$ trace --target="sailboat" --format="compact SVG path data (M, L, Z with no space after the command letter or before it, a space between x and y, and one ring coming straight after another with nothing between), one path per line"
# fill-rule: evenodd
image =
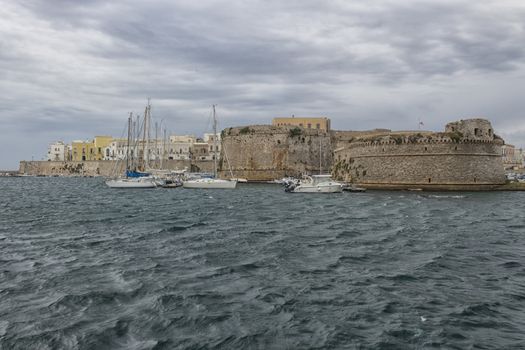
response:
M232 189L236 188L237 182L236 180L231 180L221 179L217 178L217 157L215 152L214 157L214 178L202 178L183 181L183 188L189 188L222 189ZM213 105L213 118L214 140L214 150L217 150L217 121L216 116L215 105ZM223 149L227 161L229 165L227 158L226 151ZM231 168L230 171L231 174Z
M157 186L155 182L153 177L149 176L149 173L141 172L135 167L133 161L131 147L132 131L132 115L131 112L128 121L128 127L127 144L125 160L126 160L126 168L123 176L112 179L110 179L105 182L108 187L113 188L154 188Z

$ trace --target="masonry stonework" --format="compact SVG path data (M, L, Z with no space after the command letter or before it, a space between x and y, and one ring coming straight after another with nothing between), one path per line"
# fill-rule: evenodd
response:
M299 176L305 173L329 172L332 162L332 156L331 133L321 130L310 129L288 126L254 125L256 126L228 128L223 130L222 135L224 153L221 158L221 177L228 177L230 166L234 177L245 178L251 181L264 181L276 179L286 176Z
M334 152L334 163L332 171L335 178L370 188L387 188L404 189L417 188L433 190L484 190L499 186L505 182L500 147L504 142L493 133L492 125L485 119L470 119L447 124L445 133L395 132L378 132L358 135L346 142L340 141Z
M46 176L99 176L110 177L125 173L125 162L121 161L67 161L63 162L57 161L21 161L19 167L19 174ZM181 170L186 168L190 171L199 172L213 172L213 161L205 160L201 161L179 160L164 160L163 168L169 170Z

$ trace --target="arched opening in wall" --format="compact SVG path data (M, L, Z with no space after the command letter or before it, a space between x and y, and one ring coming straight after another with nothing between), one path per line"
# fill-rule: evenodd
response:
M427 151L429 149L426 147L424 147L424 150Z
M457 151L457 146L455 146L454 150Z
M276 143L281 144L281 141L279 140L276 141L278 142Z
M363 170L362 175L365 176L367 175L367 170Z
M477 181L476 177L474 177L473 182L476 183Z
M481 136L481 129L477 128L475 128L474 131L475 136Z
M492 129L488 129L488 133L489 137L492 137L493 135Z
M428 183L431 183L431 178L428 178Z

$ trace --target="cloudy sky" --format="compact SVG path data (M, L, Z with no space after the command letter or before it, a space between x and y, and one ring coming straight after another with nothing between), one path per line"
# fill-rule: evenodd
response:
M48 143L55 140L89 139L96 135L122 135L128 112L141 113L150 96L154 118L178 134L207 132L211 104L217 104L221 127L269 123L275 116L329 116L334 128L359 130L372 128L417 129L419 119L431 130L443 130L445 122L472 117L485 117L491 120L496 131L510 143L525 147L525 2L521 0L472 1L468 0L334 0L330 1L298 0L131 0L123 1L89 0L0 0L0 169L17 169L19 160L45 157Z

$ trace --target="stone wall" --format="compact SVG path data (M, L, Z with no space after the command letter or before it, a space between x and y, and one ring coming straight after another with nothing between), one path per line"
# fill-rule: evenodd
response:
M445 133L412 132L379 134L369 135L346 142L340 142L334 153L335 159L332 174L339 180L350 182L369 188L414 188L444 190L479 190L490 189L505 183L501 154L502 140L492 134L491 124L477 121L473 123L448 124ZM472 131L459 127L467 124ZM447 129L455 124L455 131ZM477 137L474 133L474 128L478 132ZM483 131L478 130L481 124Z
M228 128L222 131L223 149L226 153L221 156L221 173L223 177L227 177L229 172L228 165L225 158L227 156L230 166L235 177L245 178L251 181L264 181L281 178L285 176L299 176L304 173L319 173L321 164L322 172L329 172L332 162L332 154L331 133L320 130L300 128L291 126L281 126L257 125L255 126Z
M69 161L65 162L47 161L21 161L19 168L20 174L47 176L101 176L108 177L124 173L125 163L121 161L91 161L77 162ZM197 161L191 162L188 160L168 160L163 163L163 169L174 170L183 170L184 168L196 172L213 172L213 161Z

